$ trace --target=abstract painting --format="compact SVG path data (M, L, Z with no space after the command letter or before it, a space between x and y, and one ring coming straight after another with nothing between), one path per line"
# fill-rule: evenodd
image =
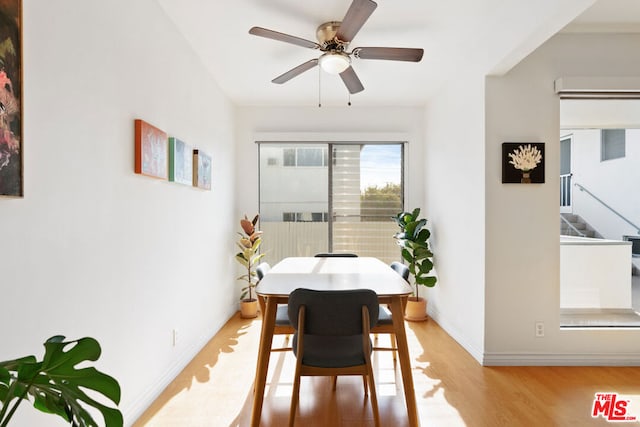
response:
M21 0L0 0L0 7L0 196L17 197L23 197L23 175L22 136L23 132L22 87L21 78L23 74L22 65L21 12Z
M182 141L174 137L169 137L169 181L191 186L193 183L193 162L192 155L193 151L192 147L186 144Z
M211 188L212 166L211 157L196 148L193 152L193 168L194 172L193 179L193 186L203 189L210 190Z
M140 119L135 119L135 173L164 180L168 179L168 143L167 134L161 130Z

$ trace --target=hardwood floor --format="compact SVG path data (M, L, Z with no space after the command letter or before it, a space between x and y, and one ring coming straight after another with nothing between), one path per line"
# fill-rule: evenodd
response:
M432 320L406 323L421 427L466 426L470 427L523 426L599 426L612 425L602 417L592 418L591 414L595 392L617 392L630 399L629 414L640 417L640 367L482 367ZM252 386L261 320L244 320L235 315L152 405L133 426L182 427L243 427L249 424ZM340 377L334 393L329 379L308 377L302 380L296 425L307 427L353 427L374 426L369 400L364 397L362 379L358 377ZM272 353L261 425L271 427L287 425L293 377L294 357L290 352ZM408 425L398 365L394 366L390 352L375 352L374 366L382 426L404 427ZM273 343L278 347L283 337L276 336Z

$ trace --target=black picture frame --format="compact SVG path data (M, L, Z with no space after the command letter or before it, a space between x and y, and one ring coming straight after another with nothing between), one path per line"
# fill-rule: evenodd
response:
M545 182L545 144L540 142L504 142L502 145L502 183L537 184ZM514 165L513 157L524 151L530 151L537 152L540 154L540 160L534 168L528 171L519 169Z

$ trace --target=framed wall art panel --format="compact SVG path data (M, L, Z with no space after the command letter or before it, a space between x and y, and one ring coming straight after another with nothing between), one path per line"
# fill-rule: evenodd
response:
M168 154L168 142L167 133L140 119L135 119L135 173L141 174L147 176L167 180L168 178L168 167L169 163Z
M196 149L193 152L193 186L207 190L211 190L212 164L211 157L200 150Z
M23 74L22 66L21 0L0 0L0 196L11 197L23 197L23 138L22 78Z
M174 137L169 137L169 181L191 186L193 183L193 160L192 158L193 148L182 141Z
M544 143L518 143L506 142L502 144L502 183L522 183L526 184L535 183L545 183L545 154Z

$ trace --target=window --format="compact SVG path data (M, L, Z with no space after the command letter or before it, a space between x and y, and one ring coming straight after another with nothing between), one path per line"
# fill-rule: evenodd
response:
M601 161L603 161L625 157L625 151L626 129L601 129Z
M322 149L318 148L297 148L297 161L296 165L300 167L303 166L314 166L319 167L323 166L323 158Z
M355 252L362 256L372 256L389 262L398 260L401 255L393 237L398 227L390 218L403 210L403 143L259 143L260 170L259 182L261 230L265 233L261 248L267 255L267 262L274 263L288 256L311 256L319 252ZM284 168L267 168L270 158L282 159Z
M299 147L295 148L285 148L282 150L283 158L283 165L291 167L320 167L327 166L328 156L328 151L326 148L318 147Z
M328 217L327 212L283 212L282 217L282 222L326 222Z
M281 151L283 151L283 165L286 166L296 166L296 149L294 148L285 148Z

